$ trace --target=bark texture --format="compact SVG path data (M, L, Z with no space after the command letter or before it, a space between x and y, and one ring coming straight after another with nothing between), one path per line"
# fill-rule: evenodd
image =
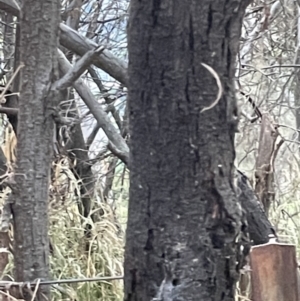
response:
M268 219L266 212L264 210L263 206L254 191L245 175L239 171L237 173L237 185L240 190L239 193L239 201L246 215L247 219L249 237L253 245L264 244L268 242L271 236L277 237L275 230L273 226Z
M233 186L234 136L237 123L236 106L232 83L243 15L249 1L217 0L187 1L174 0L132 0L128 27L129 59L129 109L131 146L130 169L130 197L125 260L125 301L168 300L233 300L238 267L241 230L243 226L241 209ZM214 69L222 83L224 92L218 104L211 109L200 113L202 109L215 101L218 89L214 76L200 63L205 63Z
M48 258L49 249L48 234L48 195L53 146L52 142L54 126L53 120L49 108L55 106L57 101L57 94L49 90L51 85L57 78L57 56L60 4L60 0L24 0L20 20L20 51L21 61L25 63L21 76L21 86L19 104L17 159L15 171L15 184L12 191L12 209L14 220L14 244L15 266L15 281L32 281L38 278L48 278L49 263ZM45 300L49 293L49 288L42 286L36 300ZM24 300L31 300L31 294L24 291Z

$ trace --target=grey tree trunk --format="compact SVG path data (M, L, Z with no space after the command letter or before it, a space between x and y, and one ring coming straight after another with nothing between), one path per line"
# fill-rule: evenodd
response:
M166 0L132 0L128 30L129 62L129 108L131 147L130 197L125 258L125 301L167 300L233 300L239 266L242 220L242 214L233 185L234 139L237 123L237 111L233 88L234 69L244 11L249 1L239 0L206 0L198 1ZM217 73L223 87L222 97L214 107L201 113L201 110L214 102L219 91L215 78ZM215 72L209 71L201 63L211 66Z
M54 126L50 108L57 105L57 95L50 91L51 83L57 79L57 53L60 16L60 0L24 0L20 21L20 51L21 61L25 64L21 76L21 85L19 105L18 132L17 159L12 196L12 209L14 220L15 281L32 281L38 278L48 278L49 266L48 255L49 251L48 232L48 195L53 146L52 142ZM45 300L49 295L49 288L42 286L36 300ZM24 292L25 300L31 300L31 294Z

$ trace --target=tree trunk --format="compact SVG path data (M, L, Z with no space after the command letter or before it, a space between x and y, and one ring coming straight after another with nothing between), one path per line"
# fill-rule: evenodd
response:
M60 4L60 0L24 0L20 21L20 29L21 45L20 49L21 61L25 63L21 76L21 86L19 106L17 160L15 171L15 184L12 191L12 209L14 220L14 244L15 266L15 281L32 281L38 278L48 278L49 263L48 256L49 250L48 233L48 195L53 146L52 140L54 127L53 120L49 108L57 105L57 94L50 91L51 83L57 79L57 56ZM49 287L42 286L37 296L37 300L45 300L44 296L49 297ZM25 300L31 300L31 294L23 291Z
M125 258L125 300L145 301L150 300L233 300L238 268L242 214L233 185L234 139L237 123L237 112L233 87L234 71L243 15L249 1L221 0L184 1L166 0L132 0L128 27L129 65L129 108L131 147L130 197ZM215 77L219 77L223 87L222 97L216 105L208 110L200 111L215 101L219 91ZM214 69L210 72L202 63Z

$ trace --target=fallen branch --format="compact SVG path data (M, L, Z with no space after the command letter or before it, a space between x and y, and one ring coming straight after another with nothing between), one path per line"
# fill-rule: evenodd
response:
M95 66L101 69L120 82L126 86L128 82L127 71L127 64L122 60L121 60L109 51L105 49L103 52L94 58L93 63ZM61 23L60 26L60 36L59 40L61 45L66 48L78 55L82 56L88 51L98 47L98 45L90 39L86 38L65 24ZM20 11L20 7L16 1L17 0L0 0L0 10L7 12L19 17Z
M62 78L58 80L52 85L52 89L55 90L62 90L66 89L72 85L88 68L92 63L96 56L102 53L104 49L103 45L98 47L85 53L73 66Z
M79 79L73 83L73 86L87 106L97 121L99 125L103 130L114 147L111 148L115 151L114 152L126 165L129 161L129 150L128 146L125 141L121 135L111 122L108 116L97 102L94 97L90 90L85 84L82 79ZM61 50L58 50L58 54L59 66L60 70L63 74L67 74L72 67L72 66L67 59Z
M82 56L88 51L98 47L96 43L84 37L77 32L66 25L61 23L60 26L60 37L59 41L62 46L70 50L78 55ZM127 64L118 58L113 55L112 53L105 49L104 51L93 60L93 64L99 68L106 72L111 76L126 86L128 82L127 73Z

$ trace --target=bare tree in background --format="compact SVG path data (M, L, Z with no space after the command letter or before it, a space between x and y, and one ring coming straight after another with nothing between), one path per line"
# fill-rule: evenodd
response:
M272 127L276 129L273 139L278 143L283 140L284 144L280 147L275 161L271 162L271 188L267 190L272 200L270 204L270 217L274 222L279 235L283 235L284 239L291 239L299 244L299 236L291 233L298 233L299 225L298 218L292 218L299 214L298 200L299 196L299 152L299 45L299 1L285 0L274 1L267 3L261 0L255 0L248 8L244 20L242 40L239 55L239 67L237 71L238 95L243 91L247 97L239 97L239 109L248 116L254 113L253 107L248 101L248 96L252 99L263 115L272 120ZM250 178L256 173L258 160L257 156L259 152L259 138L267 128L260 124L261 118L254 122L243 114L241 120L236 142L237 157L236 166L245 172ZM258 189L259 185L254 184Z

